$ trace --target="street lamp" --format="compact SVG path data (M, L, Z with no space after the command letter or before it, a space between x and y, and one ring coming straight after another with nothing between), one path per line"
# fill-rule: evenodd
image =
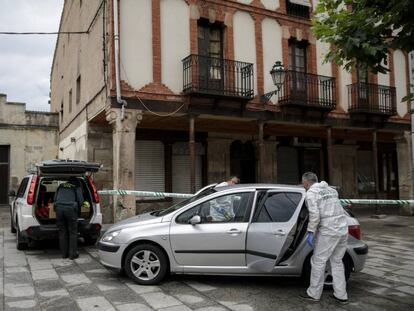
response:
M281 62L280 61L276 61L271 70L270 73L272 77L273 82L276 87L276 90L266 93L261 96L261 102L264 103L268 102L272 96L278 93L285 80L286 72Z

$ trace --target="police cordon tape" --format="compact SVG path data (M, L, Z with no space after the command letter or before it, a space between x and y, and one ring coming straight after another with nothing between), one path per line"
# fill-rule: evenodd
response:
M188 199L194 196L191 194L175 193L159 192L143 191L121 190L101 190L97 192L101 195L119 195L124 196L128 195L140 197L146 197L169 198L177 198ZM346 204L376 205L407 205L414 204L414 200L384 200L376 199L378 200L370 199L340 199L341 203Z
M124 196L128 195L140 197L149 197L168 198L166 197L173 198L178 198L187 199L193 197L193 195L191 194L172 193L160 192L140 191L124 190L101 190L97 192L101 195L119 195Z

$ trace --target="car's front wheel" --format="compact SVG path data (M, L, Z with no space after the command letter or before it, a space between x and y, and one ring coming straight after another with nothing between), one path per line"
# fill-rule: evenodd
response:
M143 285L152 285L157 284L163 280L168 270L168 261L166 256L160 248L154 245L148 244L142 244L134 247L127 253L124 266L126 274L137 283Z

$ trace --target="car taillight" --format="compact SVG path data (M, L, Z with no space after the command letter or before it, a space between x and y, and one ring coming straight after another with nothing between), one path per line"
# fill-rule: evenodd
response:
M352 226L348 226L348 231L349 235L350 235L359 240L361 239L361 235L360 226L358 225L350 225Z
M101 229L101 225L99 224L95 224L95 229L98 233Z
M38 178L38 176L34 175L31 180L31 181L27 198L27 202L30 206L31 205L34 203L35 192L37 184Z
M92 176L87 176L87 179L90 186L92 190L93 194L93 199L95 203L99 203L99 196L97 191L96 186L91 177Z

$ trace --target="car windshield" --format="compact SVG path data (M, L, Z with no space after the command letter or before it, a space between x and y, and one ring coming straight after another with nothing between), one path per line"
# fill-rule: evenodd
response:
M157 216L164 216L173 212L190 203L215 192L214 187L206 189L205 190L190 198L173 205L167 209L158 211L153 213L152 215Z

